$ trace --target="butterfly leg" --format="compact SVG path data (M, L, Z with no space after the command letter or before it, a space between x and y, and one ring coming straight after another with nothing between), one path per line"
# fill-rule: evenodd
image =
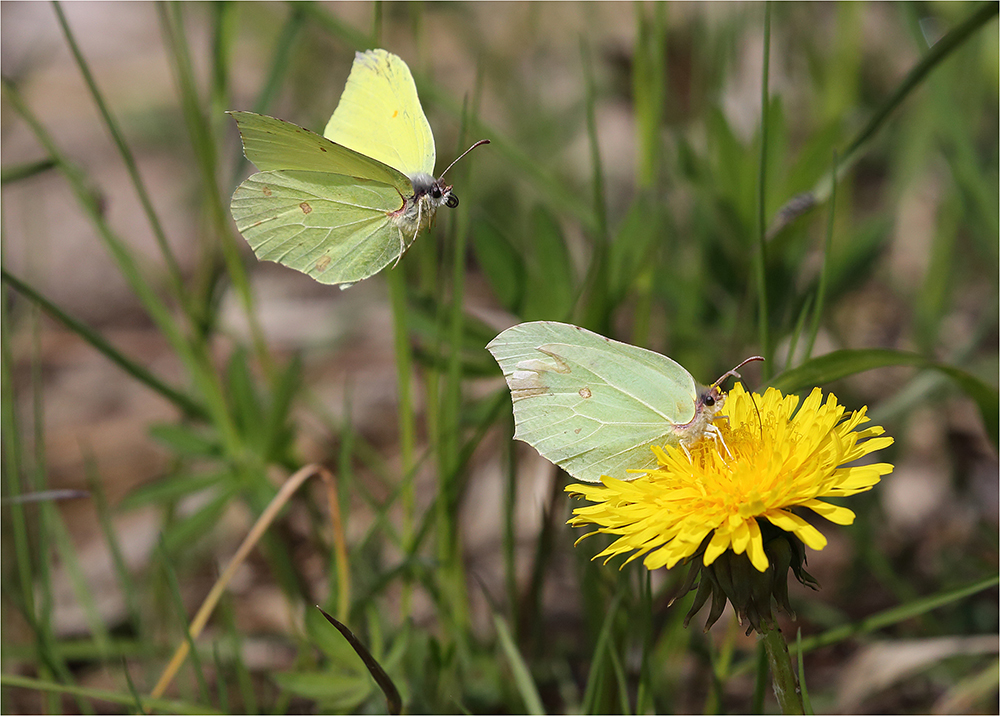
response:
M709 425L706 429L706 434L712 438L717 444L721 443L730 459L734 457L724 439L720 430L714 425Z
M393 269L395 269L402 257L404 252L405 252L406 246L402 229L398 229L399 233L400 243L400 249L396 259L392 266Z

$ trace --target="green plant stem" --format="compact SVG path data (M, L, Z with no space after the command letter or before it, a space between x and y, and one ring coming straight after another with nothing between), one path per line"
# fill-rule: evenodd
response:
M777 625L770 625L762 621L761 636L771 672L774 692L783 714L803 714L804 710L798 683L787 646Z
M771 2L765 3L762 80L760 142L760 156L758 182L758 248L755 265L758 294L758 331L761 353L765 358L763 376L766 380L770 375L773 363L769 337L768 325L769 317L767 295L766 266L767 262L766 239L766 177L768 134L770 34L771 20Z
M402 543L405 550L409 550L413 535L415 497L412 484L413 474L416 428L413 407L411 382L413 362L408 330L405 273L397 267L386 272L386 278L389 288L393 322L394 346L397 371L398 399L398 418L402 464L401 471L404 481L400 498L403 508L402 531ZM409 591L405 590L402 602L402 614L408 614Z
M2 281L13 288L56 320L60 322L89 343L102 354L123 370L151 389L163 396L190 417L206 418L208 414L205 408L191 397L168 385L154 375L143 366L125 356L104 339L101 334L71 316L34 289L6 271L0 270Z
M166 235L138 169L135 159L116 120L111 113L84 57L78 46L59 2L54 2L53 6L68 45L93 99L115 144L118 149L154 235L155 240L166 264L169 283L173 296L185 309L189 316L193 317L192 310L183 282L183 276L180 266L167 241Z
M836 198L836 182L833 183L829 207L829 213L824 245L821 257L821 266L817 288L815 308L812 317L808 340L803 360L810 360L819 330L827 288L829 259L835 220ZM833 152L831 173L836 177L838 161L837 151Z

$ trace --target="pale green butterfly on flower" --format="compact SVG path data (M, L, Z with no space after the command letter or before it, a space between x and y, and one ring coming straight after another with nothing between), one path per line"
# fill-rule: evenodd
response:
M722 417L719 412L726 398L719 385L747 362L764 359L753 355L708 387L698 384L687 370L668 357L610 339L574 325L545 321L518 324L502 332L486 346L501 368L512 394L516 439L524 441L576 479L598 483L604 475L628 481L642 476L637 471L657 467L651 446L678 445L684 449L706 436L726 445L713 421Z
M357 53L343 95L322 136L283 120L248 112L230 111L239 128L246 157L259 169L235 190L230 208L238 229L260 260L271 260L307 274L320 282L347 287L397 262L419 233L429 227L440 205L458 206L458 197L442 177L434 179L435 143L409 70L403 59L382 49ZM489 140L480 140L464 153Z

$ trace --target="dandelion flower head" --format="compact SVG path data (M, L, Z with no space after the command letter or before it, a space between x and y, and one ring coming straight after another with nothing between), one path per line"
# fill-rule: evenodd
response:
M714 421L722 440L707 437L684 449L678 446L653 447L659 466L633 481L604 477L601 485L572 484L565 489L596 504L575 508L570 525L598 525L596 532L619 536L596 557L610 558L631 553L625 563L642 556L647 569L670 568L702 552L703 564L707 567L727 551L746 555L755 569L762 573L770 566L759 520L764 520L817 551L827 545L824 535L792 509L806 508L836 524L851 524L856 516L850 509L829 503L823 498L844 497L869 490L893 469L889 463L848 465L893 443L880 426L867 426L866 407L849 413L831 393L824 400L818 387L799 405L799 398L770 388L761 396L748 394L739 383L728 394L723 414Z

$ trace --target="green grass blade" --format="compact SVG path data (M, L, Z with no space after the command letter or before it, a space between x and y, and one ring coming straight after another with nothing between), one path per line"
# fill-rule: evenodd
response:
M581 37L580 48L585 90L585 113L592 174L593 209L598 243L603 244L609 240L604 183L604 174L599 146L595 107L597 101L593 66L589 47L585 39Z
M880 107L873 114L865 125L854 137L842 153L837 168L837 174L826 174L807 194L794 197L779 210L769 232L773 236L794 220L826 200L831 195L833 183L840 180L858 161L866 144L874 137L896 109L922 83L929 73L937 67L965 42L973 34L998 14L998 2L983 2L964 21L938 40L912 69Z
M1000 584L1000 576L993 575L989 577L956 589L922 598L878 613L855 623L829 630L819 635L803 638L800 645L790 648L800 648L803 653L834 644L860 634L868 634L929 612L947 605L956 603L968 597Z
M957 367L932 361L916 353L884 349L846 349L833 352L808 361L797 367L784 372L770 381L770 385L784 392L798 392L814 386L819 386L864 371L887 366L905 365L937 370L949 376L977 404L988 436L996 444L1000 430L1000 391L977 377Z
M801 636L801 628L797 628L796 633L797 667L798 679L805 714L812 716L816 713L811 704L805 676L804 654L801 648L802 637Z
M165 576L176 612L180 620L185 640L187 642L192 668L198 684L202 702L210 703L208 687L202 666L199 653L195 647L194 640L191 635L190 625L180 590L180 585L170 559L167 547L163 539L161 539L158 550Z
M184 30L180 3L165 4L158 3L161 27L172 63L172 69L179 87L182 109L200 172L205 206L226 267L227 274L241 303L248 322L256 354L265 372L271 370L271 359L254 306L253 296L245 269L242 263L228 211L229 202L220 191L217 175L217 148L211 122L205 115L202 102L198 94L190 53Z
M821 322L826 295L828 275L828 265L834 227L836 203L836 182L832 186L828 212L828 221L823 248L820 259L821 263L814 310L804 357L807 361L811 357ZM831 172L836 177L838 159L834 151Z
M181 332L167 308L155 293L142 275L135 259L123 241L112 231L103 214L102 201L79 168L71 164L39 121L30 110L14 85L4 77L2 83L4 96L8 99L17 113L27 122L35 136L56 163L80 204L100 235L102 240L116 262L124 278L175 350L182 355L188 354Z
M579 711L590 714L598 713L601 706L607 702L606 690L608 682L605 659L607 652L614 648L613 630L615 620L622 596L619 592L607 608L595 646L591 661L591 666L581 706Z
M134 706L134 697L129 693L123 693L118 691L61 684L13 674L0 674L0 686L11 688L21 688L56 694L67 694L80 699L103 701L128 707ZM141 698L144 709L163 712L196 716L200 714L218 714L222 713L202 704L196 704L179 700Z
M3 282L9 285L79 336L112 362L137 380L164 397L189 416L201 418L207 417L207 411L191 397L168 385L155 376L143 366L125 356L111 345L100 333L74 318L33 288L4 269L0 270Z
M103 535L111 556L119 588L123 596L131 625L142 638L146 633L147 620L143 618L139 601L140 591L127 565L118 536L112 522L111 511L107 502L103 484L97 469L96 461L90 447L86 445L84 449L85 467L88 484Z
M500 614L494 613L493 620L499 642L513 674L514 683L522 699L525 710L524 713L533 714L545 714L546 712L528 666L514 641L508 625Z
M190 311L182 273L179 264L168 243L164 229L154 208L144 181L139 173L136 161L115 118L111 113L70 28L59 2L53 4L59 24L79 70L82 74L89 91L117 148L137 194L167 268L167 274L173 298Z
M769 128L768 118L770 105L769 86L770 35L771 29L771 4L768 0L764 6L764 19L761 108L760 139L760 149L758 170L757 217L758 244L754 263L758 304L758 337L761 353L765 359L762 375L765 379L770 376L773 359L769 335L768 284L767 280L766 205L768 140Z
M22 163L12 166L4 166L0 171L0 186L10 184L39 175L57 167L56 162L50 158Z
M79 605L82 609L85 621L101 658L107 658L110 652L110 636L99 610L93 594L87 582L71 537L56 507L48 502L41 508L49 511L50 534L59 556L60 562L65 570Z

